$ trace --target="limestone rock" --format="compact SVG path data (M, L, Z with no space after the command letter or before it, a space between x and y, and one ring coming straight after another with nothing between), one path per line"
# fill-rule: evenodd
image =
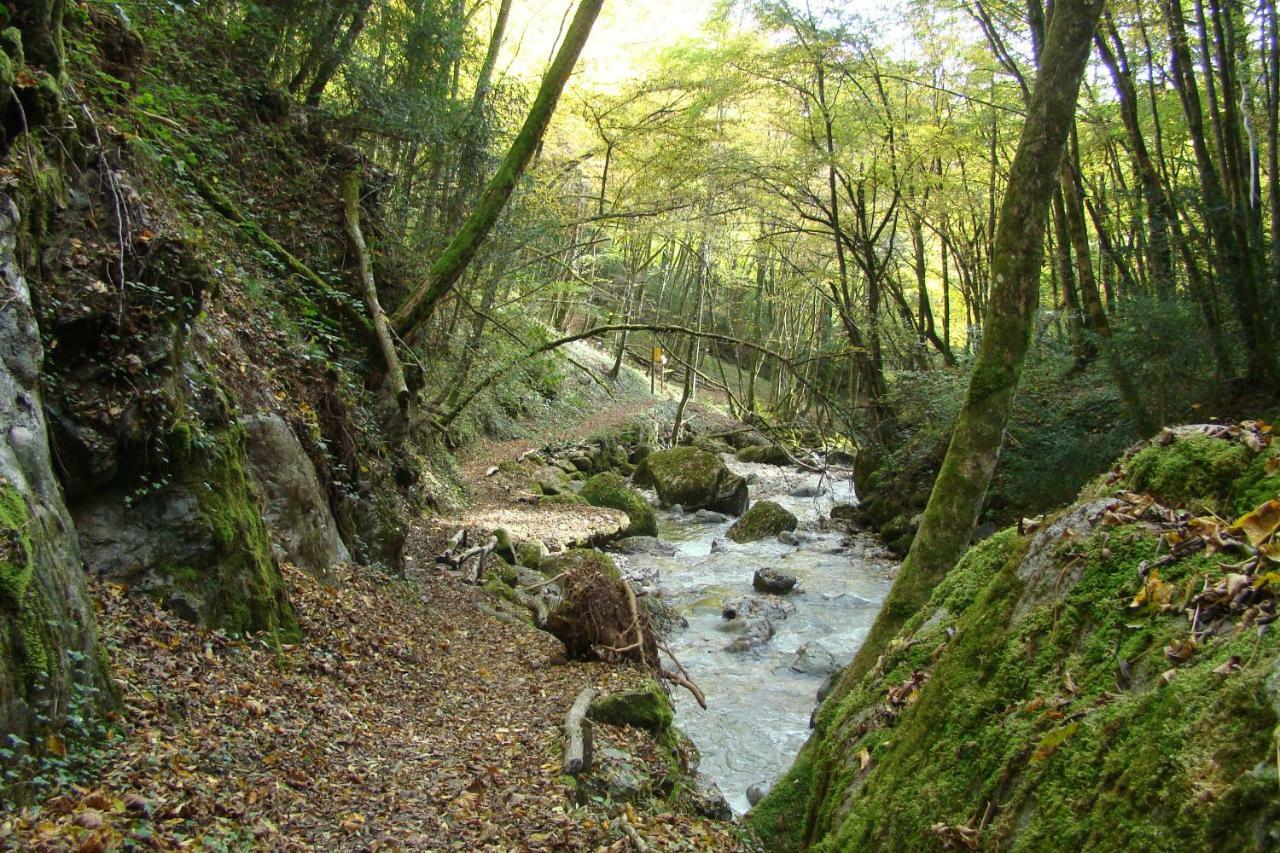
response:
M261 413L242 418L240 422L245 429L248 471L264 497L263 516L277 557L290 562L318 577L329 579L331 566L336 562L350 561L350 555L340 536L325 494L312 462L294 432L280 416L272 413Z
M637 471L637 483L652 481L662 505L680 504L686 511L708 509L736 516L745 512L748 501L748 491L746 481L729 471L722 461L712 454L692 447L679 447L650 454Z
M580 496L591 505L622 510L631 522L624 532L624 536L655 536L657 532L656 516L653 509L640 493L630 487L624 478L614 472L605 472L594 476L583 485Z
M797 517L773 501L762 500L756 502L728 531L728 537L736 542L745 543L776 536L783 531L794 531L798 523Z
M767 567L756 570L753 577L753 587L760 592L779 595L788 593L795 587L797 580L795 576L771 567Z

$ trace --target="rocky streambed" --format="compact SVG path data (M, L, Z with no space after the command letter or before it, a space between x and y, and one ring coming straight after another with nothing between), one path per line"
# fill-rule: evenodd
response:
M752 503L769 499L797 517L796 531L752 542L736 543L728 534L735 519L707 511L657 510L659 543L618 555L618 563L642 590L659 597L682 617L667 630L670 646L705 693L709 708L703 711L685 691L674 691L679 724L700 749L702 772L719 787L738 814L749 808L748 789L754 785L767 786L787 768L808 735L817 693L833 671L847 664L868 631L889 588L896 564L870 535L850 534L829 522L832 507L856 503L851 472L835 468L822 475L792 467L738 462L725 456L729 469L748 480ZM761 593L753 585L753 578L764 569L795 577L796 587L784 595Z

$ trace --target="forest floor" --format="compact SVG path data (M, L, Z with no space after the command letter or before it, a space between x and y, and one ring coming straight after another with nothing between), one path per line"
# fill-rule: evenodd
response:
M396 578L358 567L339 567L336 585L326 586L290 566L284 572L306 640L279 650L261 638L245 640L196 629L145 599L108 584L94 587L103 635L123 701L117 738L104 749L90 783L65 789L0 824L0 845L29 850L173 849L199 843L212 849L633 850L632 830L652 849L734 850L742 846L733 826L650 808L621 807L602 799L579 804L561 775L561 726L567 709L583 686L609 692L638 685L643 675L630 667L565 661L561 643L544 632L493 618L479 609L488 594L435 564L440 524L424 524L410 536L408 577ZM484 470L533 446L530 441L476 447L464 462L469 482L478 484L476 510L519 506L520 495L494 487ZM647 763L664 761L649 736L635 729L597 726L597 749L620 746ZM551 438L577 436L635 415L645 404L633 400L555 431Z

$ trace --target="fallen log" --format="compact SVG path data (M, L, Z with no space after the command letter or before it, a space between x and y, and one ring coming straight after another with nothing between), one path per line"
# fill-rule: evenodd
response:
M592 741L591 724L585 717L595 693L594 688L587 687L580 692L567 714L564 726L565 730L564 772L572 776L590 769L592 757Z
M477 584L482 574L487 556L496 549L498 541L496 536L490 536L485 543L457 552L451 548L447 550L437 557L434 562L447 565L454 569L459 569L470 559L477 558L473 569L466 579L466 583Z

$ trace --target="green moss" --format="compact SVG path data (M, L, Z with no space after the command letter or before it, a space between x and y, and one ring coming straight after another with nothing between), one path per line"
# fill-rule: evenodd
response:
M34 560L27 526L31 521L25 500L18 489L6 481L0 481L0 600L16 608L23 601L34 572Z
M587 505L587 501L579 495L571 492L566 492L561 494L541 496L538 501L538 505L556 505L575 506Z
M1277 720L1267 682L1280 657L1280 642L1273 633L1230 632L1204 642L1187 663L1176 664L1164 656L1166 646L1186 639L1190 627L1185 614L1128 606L1140 586L1138 567L1158 554L1158 537L1141 525L1101 528L1092 535L1045 543L1029 564L1028 541L1008 529L975 546L937 588L875 668L822 708L815 736L792 769L748 818L769 849L937 849L934 824L977 826L991 808L980 842L984 849L1257 849L1280 828L1280 797L1276 796L1273 734ZM1177 602L1203 586L1205 577L1221 576L1222 555L1198 555L1161 568ZM923 682L906 702L887 702L888 692L914 680ZM1225 678L1213 672L1233 655L1252 664ZM1163 687L1161 673L1173 668L1172 679Z
M797 517L773 501L761 500L752 505L729 529L727 534L730 539L740 543L751 542L774 536L784 531L794 531L798 523Z
M1219 439L1197 434L1177 439L1167 445L1153 444L1143 449L1125 464L1123 471L1123 485L1131 490L1149 494L1166 505L1188 508L1194 511L1224 511L1235 482L1249 467L1254 455L1244 444L1236 441Z
M1265 452L1255 457L1243 475L1237 480L1232 489L1231 500L1231 511L1233 516L1239 516L1251 511L1268 500L1280 498L1280 443L1273 442L1272 446Z
M750 463L759 463L780 466L791 464L791 460L783 449L775 445L755 445L742 448L735 453L735 457L738 461Z
M185 442L172 447L179 479L196 495L201 513L218 548L207 565L176 567L169 575L176 592L201 603L199 617L207 624L240 633L265 631L288 643L300 639L300 632L274 557L255 491L245 471L244 432L238 424L197 436L187 435Z
M555 577L563 573L595 570L613 580L621 580L621 575L616 565L610 557L602 552L590 549L571 549L562 553L549 556L542 560L540 570L546 577Z
M648 679L642 688L610 694L597 699L591 703L588 713L590 719L612 725L628 725L658 733L663 733L670 729L674 720L674 712L667 695L656 681Z
M653 509L641 495L629 486L624 478L614 472L605 472L594 476L587 480L580 493L580 497L593 506L617 509L626 513L630 523L623 533L624 536L657 536L656 514Z

